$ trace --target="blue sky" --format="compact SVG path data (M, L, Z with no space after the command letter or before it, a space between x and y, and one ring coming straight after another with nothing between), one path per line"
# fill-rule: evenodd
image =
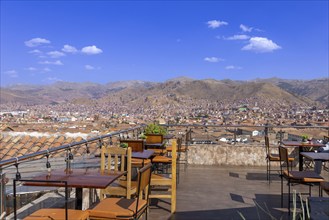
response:
M213 78L218 79L249 80L257 78L265 78L276 77L288 79L308 79L328 77L328 1L17 1L1 0L1 86L16 84L48 84L57 81L105 83L124 80L141 80L161 82L176 77L185 76L197 79Z

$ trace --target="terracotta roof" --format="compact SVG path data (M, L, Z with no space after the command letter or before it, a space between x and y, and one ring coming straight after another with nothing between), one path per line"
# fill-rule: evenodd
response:
M5 124L0 124L0 131L14 131L14 129Z
M80 142L84 139L82 137L78 137L74 138L73 137L57 136L44 136L38 137L26 135L12 136L9 134L5 135L1 134L0 145L0 160L5 160L9 159L13 157L19 157L24 155L33 153L49 149L71 143ZM72 153L77 156L81 156L86 153L86 148L84 144L83 146L77 147L73 149ZM88 145L88 146L92 154L96 152L99 153L98 142L93 143ZM63 151L52 154L51 157L64 157L67 151Z

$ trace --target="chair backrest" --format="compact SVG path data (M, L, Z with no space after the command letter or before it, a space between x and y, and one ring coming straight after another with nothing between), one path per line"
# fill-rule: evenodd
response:
M143 152L145 149L145 144L144 140L120 140L120 144L123 143L127 143L129 148L130 146L131 148L133 153L134 152Z
M138 178L137 195L136 210L135 214L137 215L138 214L139 200L142 199L143 199L143 195L145 196L144 198L147 202L148 203L150 191L150 185L151 175L152 169L151 171L152 165L151 163L150 163L146 165L138 171Z
M154 144L163 143L164 139L162 134L147 134L146 137L146 143L149 144Z
M279 146L279 150L280 162L280 169L282 174L283 170L284 164L286 164L286 170L288 173L289 176L289 162L288 149L282 146Z
M127 197L130 198L131 190L131 174L132 176L131 166L132 152L130 147L124 148L115 146L109 147L105 147L107 146L103 145L101 151L101 171L111 170L116 171L120 171L122 172L127 171L126 175L125 175L120 179L124 179L127 183L126 188L127 189L126 194Z

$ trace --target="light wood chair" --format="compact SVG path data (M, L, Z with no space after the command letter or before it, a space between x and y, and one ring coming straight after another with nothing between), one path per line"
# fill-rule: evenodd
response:
M266 134L265 137L265 145L266 153L267 171L267 179L270 184L271 180L271 173L272 171L276 171L279 172L281 168L273 169L272 170L271 163L280 163L280 156L278 153L274 154L273 155L272 150L275 148L273 147L271 147L269 142L269 138ZM293 163L295 159L292 157L288 157L289 162L291 170L292 170ZM277 152L277 147L276 148L275 146L276 150Z
M171 213L175 213L176 211L176 172L177 166L176 168L177 158L177 141L173 139L172 146L172 156L170 160L171 164L171 174L166 174L152 173L151 178L151 191L150 198L167 199L171 199ZM163 191L158 191L160 190L165 190ZM153 161L156 157L152 160L153 163Z
M279 146L280 163L281 177L281 205L283 208L283 178L287 180L288 190L288 211L290 215L291 191L290 189L293 184L299 184L308 185L309 187L309 194L311 197L311 188L314 184L319 186L319 195L320 197L321 193L320 183L324 181L324 180L320 175L313 171L289 171L289 161L288 152L287 148L283 147L284 146Z
M136 198L132 199L120 198L108 198L101 200L99 204L96 205L93 209L89 210L89 217L91 220L96 219L100 220L101 219L139 219L144 213L147 220L147 213L150 185L151 170L152 164L148 164L138 171L137 190Z
M107 195L114 196L123 196L130 199L132 195L136 193L136 186L132 186L131 175L132 177L132 157L131 159L132 152L130 147L125 148L114 146L107 147L103 144L101 151L101 171L107 170L120 171L127 171L127 174L118 180L113 183L105 189L100 189L100 199L104 199Z

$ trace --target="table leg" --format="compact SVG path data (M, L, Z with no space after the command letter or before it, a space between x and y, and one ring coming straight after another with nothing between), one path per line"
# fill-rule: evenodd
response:
M76 188L76 203L75 205L77 210L82 210L82 202L83 192L83 188Z
M305 151L303 149L303 147L299 147L299 171L303 171L303 155L302 157L301 152Z

